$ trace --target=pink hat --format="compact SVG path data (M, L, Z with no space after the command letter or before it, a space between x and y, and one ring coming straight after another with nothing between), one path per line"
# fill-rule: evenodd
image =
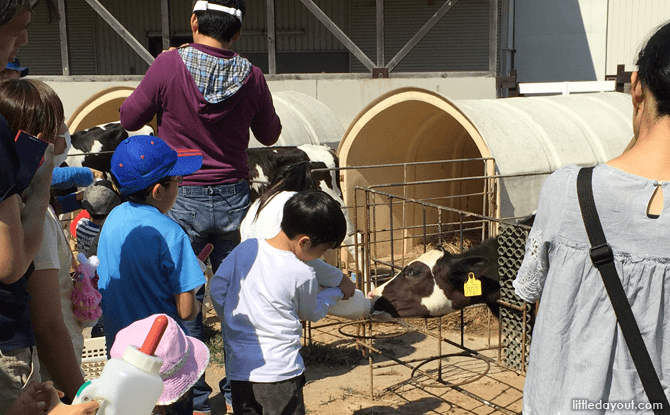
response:
M205 371L209 361L209 351L206 345L198 339L186 336L175 320L168 316L168 325L162 338L156 350L155 355L163 360L159 375L163 380L164 390L158 401L157 405L169 405L179 400L197 381ZM110 352L111 358L122 358L126 348L130 345L140 348L147 336L155 319L162 314L156 314L135 322L118 332Z

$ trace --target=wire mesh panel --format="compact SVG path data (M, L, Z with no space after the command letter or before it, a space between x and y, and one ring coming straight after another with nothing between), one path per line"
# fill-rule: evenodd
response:
M516 276L524 256L524 251L528 230L518 226L502 223L499 227L498 240L500 286L501 301L509 306L500 308L501 345L499 355L500 364L522 373L526 373L532 328L532 323L530 306L515 295L512 283Z

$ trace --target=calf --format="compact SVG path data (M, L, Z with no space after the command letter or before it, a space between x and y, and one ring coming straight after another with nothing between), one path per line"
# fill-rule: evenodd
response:
M499 307L496 302L500 297L500 289L498 271L498 243L496 238L491 238L463 253L452 255L439 248L427 252L407 265L404 269L385 284L371 291L369 295L375 299L374 310L382 313L388 313L392 317L426 317L441 316L473 304L486 303L497 316ZM473 273L481 283L482 295L467 298L464 293L464 285L468 280L468 273Z
M106 172L110 172L111 162L111 158L114 151L121 142L130 136L137 135L154 135L153 128L148 125L137 131L126 131L118 121L96 126L85 130L75 132L71 136L73 150L69 151L74 154L81 153L85 153L85 155L79 155L69 156L66 161L69 167L87 167Z
M272 183L279 168L287 165L310 160L312 169L328 168L335 169L339 166L338 158L333 150L326 146L309 144L297 146L271 147L250 148L247 150L249 171L250 197L252 202L262 194L265 189ZM313 178L319 189L324 191L344 206L340 184L339 170L313 172Z

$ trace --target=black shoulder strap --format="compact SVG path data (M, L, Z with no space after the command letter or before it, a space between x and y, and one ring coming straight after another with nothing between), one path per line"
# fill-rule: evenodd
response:
M622 331L635 366L650 403L662 403L662 409L653 409L655 414L670 414L670 406L648 353L624 290L615 267L612 249L606 241L595 205L592 189L592 179L593 167L589 168L583 168L579 171L577 181L577 192L583 219L591 246L590 252L591 260L600 272L620 327Z

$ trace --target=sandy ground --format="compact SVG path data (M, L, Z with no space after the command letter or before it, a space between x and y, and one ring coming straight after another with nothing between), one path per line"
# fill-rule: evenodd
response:
M468 414L520 414L524 377L494 363L468 356L452 356L463 351L444 342L439 354L437 339L420 332L412 331L397 337L371 340L370 345L384 354L372 353L372 370L367 355L356 348L355 340L339 332L340 325L324 327L339 320L327 318L312 326L312 346L306 347L306 384L304 394L308 414L333 415ZM497 331L495 326L490 341L494 347L489 347L488 329L485 320L466 325L464 345L497 361ZM214 388L211 399L214 415L225 414L225 402L218 389L218 381L226 373L214 356L206 373L208 383ZM424 359L439 355L450 355L419 367L434 378L440 372L443 380L461 386L447 387L419 374L412 378L412 370L405 365L417 367ZM443 319L443 337L460 344L460 328L453 317ZM432 333L437 333L437 319L413 319L410 323L422 328L426 325ZM398 326L383 325L373 327L374 333L392 333L402 331ZM216 331L219 327L215 317L209 316L208 324ZM342 329L343 333L356 334L356 327L348 326ZM404 365L396 362L392 358L402 361ZM438 362L443 366L439 371Z

